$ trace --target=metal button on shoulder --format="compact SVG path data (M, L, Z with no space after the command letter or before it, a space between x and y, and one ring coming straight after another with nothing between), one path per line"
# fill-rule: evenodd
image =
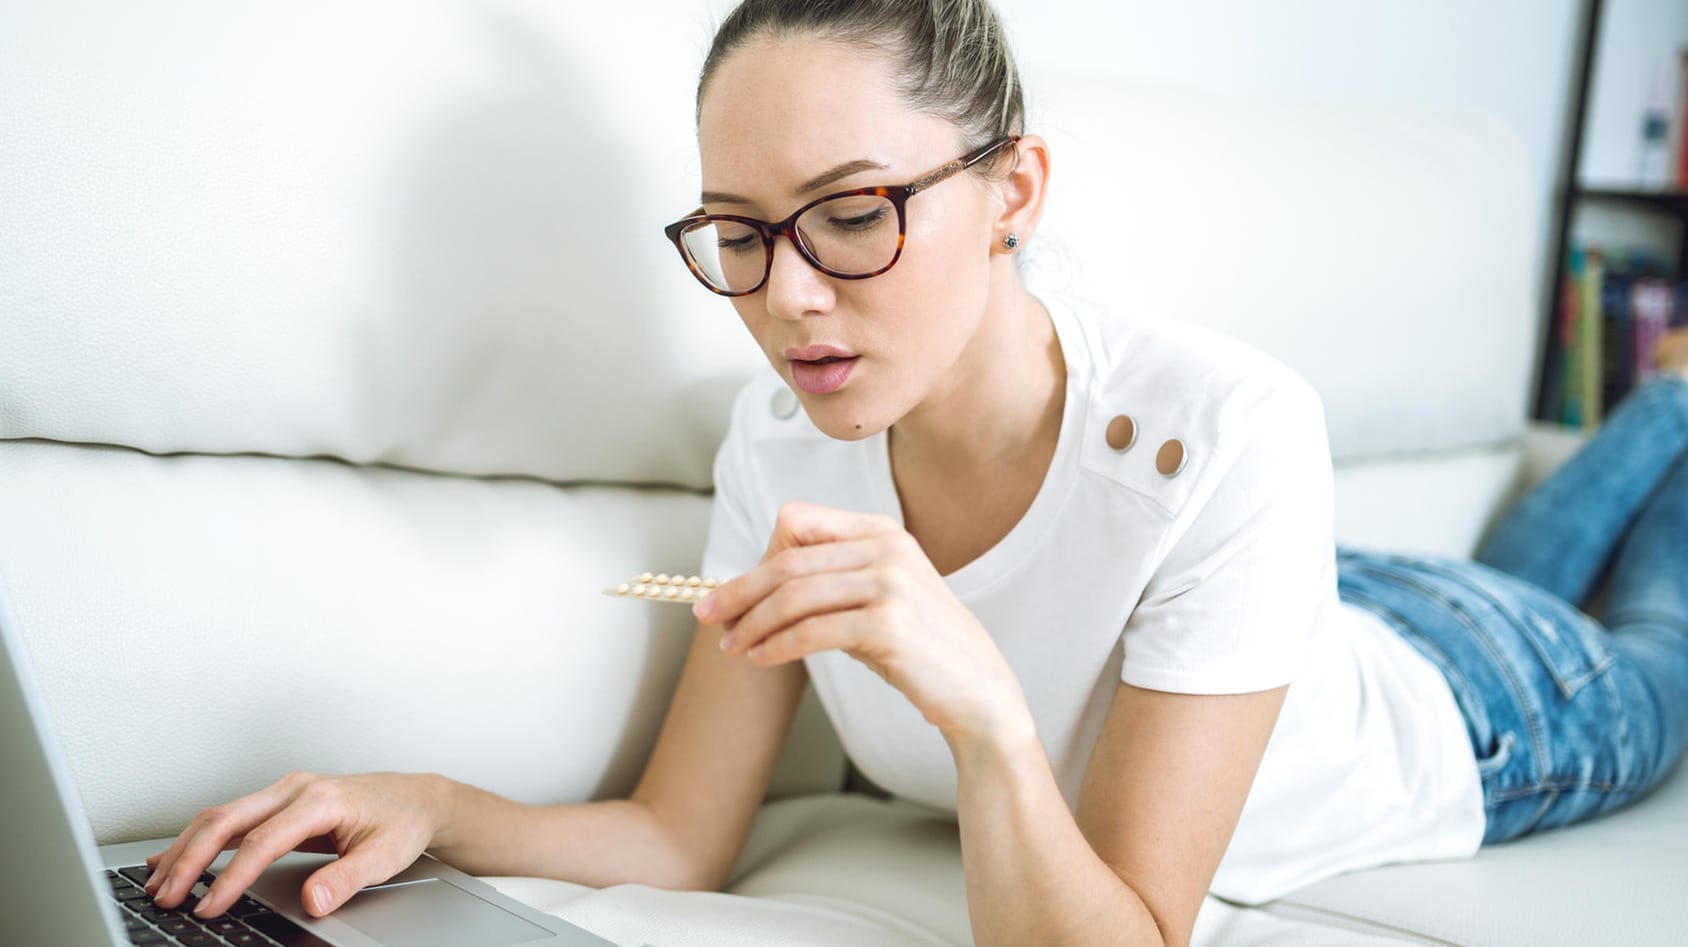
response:
M1169 478L1174 477L1184 469L1188 458L1186 449L1182 441L1176 437L1164 442L1157 453L1156 460L1156 468L1159 473Z
M776 392L771 400L771 410L775 417L782 420L788 419L795 414L799 406L797 398L789 388L782 387Z
M1106 440L1110 447L1116 451L1123 452L1129 449L1134 444L1137 434L1135 420L1129 415L1122 414L1114 417L1109 423L1106 430Z

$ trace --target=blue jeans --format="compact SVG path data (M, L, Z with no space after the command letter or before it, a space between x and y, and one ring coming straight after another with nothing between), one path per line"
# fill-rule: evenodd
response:
M1341 598L1377 615L1443 671L1464 714L1483 785L1487 844L1589 818L1639 798L1668 775L1688 744L1688 380L1672 375L1652 378L1626 398L1575 456L1521 499L1487 536L1475 560L1337 550ZM1605 624L1585 613L1602 582L1606 588Z

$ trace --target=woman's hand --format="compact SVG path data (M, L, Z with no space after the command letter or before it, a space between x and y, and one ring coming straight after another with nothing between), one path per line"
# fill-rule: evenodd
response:
M722 648L729 654L747 654L753 663L767 667L835 648L863 663L904 694L950 741L959 736L990 736L1029 726L1030 716L1019 681L986 630L950 590L913 537L889 518L791 501L781 506L767 552L758 566L724 583L693 609L700 620L725 627Z
M145 888L159 906L174 907L183 902L205 868L226 848L239 848L193 913L210 918L222 912L275 860L291 850L337 852L341 857L309 875L301 892L302 907L313 916L326 915L365 886L386 880L410 865L431 842L444 816L444 778L439 776L386 773L338 777L295 772L264 789L235 801L201 811L165 851L146 859L150 874Z

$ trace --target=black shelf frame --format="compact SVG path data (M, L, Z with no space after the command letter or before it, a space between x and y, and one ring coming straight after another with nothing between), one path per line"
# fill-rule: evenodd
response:
M1676 218L1683 224L1679 238L1676 268L1677 278L1688 277L1688 190L1650 190L1582 186L1578 179L1584 126L1595 55L1604 7L1603 0L1583 0L1579 20L1575 87L1572 94L1553 199L1553 229L1552 264L1544 269L1551 275L1543 296L1549 303L1544 319L1537 365L1534 416L1537 420L1558 421L1547 402L1551 388L1547 382L1547 371L1552 364L1560 313L1571 220L1576 205L1582 202L1616 204Z

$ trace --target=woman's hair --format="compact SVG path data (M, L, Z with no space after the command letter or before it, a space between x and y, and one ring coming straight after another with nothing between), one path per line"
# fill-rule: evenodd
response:
M717 68L735 51L759 39L806 36L868 49L882 55L893 67L900 94L913 109L951 121L969 148L1023 132L1024 108L1018 73L1001 22L988 0L745 0L721 23L705 60L698 83L699 114L704 90ZM974 166L982 171L995 160Z

